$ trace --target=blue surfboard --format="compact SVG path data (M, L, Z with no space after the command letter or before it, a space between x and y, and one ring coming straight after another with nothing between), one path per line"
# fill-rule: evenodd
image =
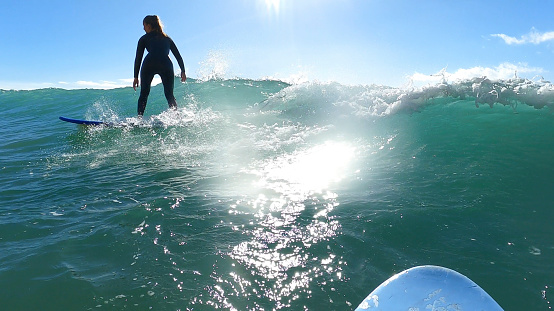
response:
M377 310L477 310L499 311L503 310L493 298L475 283L465 276L453 270L437 266L418 266L396 274L384 282L368 295L354 311Z
M102 125L108 125L108 124L102 121L85 120L68 118L66 117L60 116L59 118L60 120L72 123L83 125L95 126Z

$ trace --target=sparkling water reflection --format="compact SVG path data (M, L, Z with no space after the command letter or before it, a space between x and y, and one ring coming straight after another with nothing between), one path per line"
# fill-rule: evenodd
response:
M250 172L257 177L256 185L260 192L255 198L242 200L232 205L232 213L248 215L254 219L243 233L249 238L232 248L229 255L236 263L230 279L219 279L219 284L212 289L212 298L233 308L229 296L263 296L273 302L276 309L290 307L293 301L300 298L309 299L312 295L314 285L341 280L344 263L340 257L332 253L328 243L320 243L329 240L340 233L341 224L330 215L331 211L338 206L337 194L329 190L330 185L341 181L347 173L347 169L354 154L354 148L344 143L327 142L310 149L259 162Z

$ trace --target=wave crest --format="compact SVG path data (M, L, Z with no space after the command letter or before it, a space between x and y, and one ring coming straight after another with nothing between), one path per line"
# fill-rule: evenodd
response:
M351 86L333 82L326 83L312 82L288 86L270 96L264 103L261 109L278 110L289 112L300 112L304 114L315 114L322 111L330 114L336 109L350 109L353 114L363 116L381 117L401 112L411 112L418 111L426 106L443 102L448 103L459 100L474 101L476 108L486 104L492 108L496 103L514 108L521 104L540 109L545 107L554 108L554 87L550 82L542 80L536 81L526 79L492 80L482 77L452 83L442 82L435 85L418 88L398 88L376 85L363 85ZM437 99L445 99L438 102Z

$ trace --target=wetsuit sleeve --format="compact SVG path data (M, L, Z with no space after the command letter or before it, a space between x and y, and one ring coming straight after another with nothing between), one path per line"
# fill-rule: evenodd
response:
M174 42L170 38L170 49L178 63L180 68L182 72L185 72L185 69L183 60Z
M138 78L141 64L145 48L145 41L144 37L141 37L138 42L136 53L136 55L134 65L134 78Z

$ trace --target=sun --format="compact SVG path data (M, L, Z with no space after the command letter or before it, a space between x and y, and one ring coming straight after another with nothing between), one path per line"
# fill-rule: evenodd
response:
M281 0L264 0L266 7L267 11L269 12L273 12L277 15L279 15Z

